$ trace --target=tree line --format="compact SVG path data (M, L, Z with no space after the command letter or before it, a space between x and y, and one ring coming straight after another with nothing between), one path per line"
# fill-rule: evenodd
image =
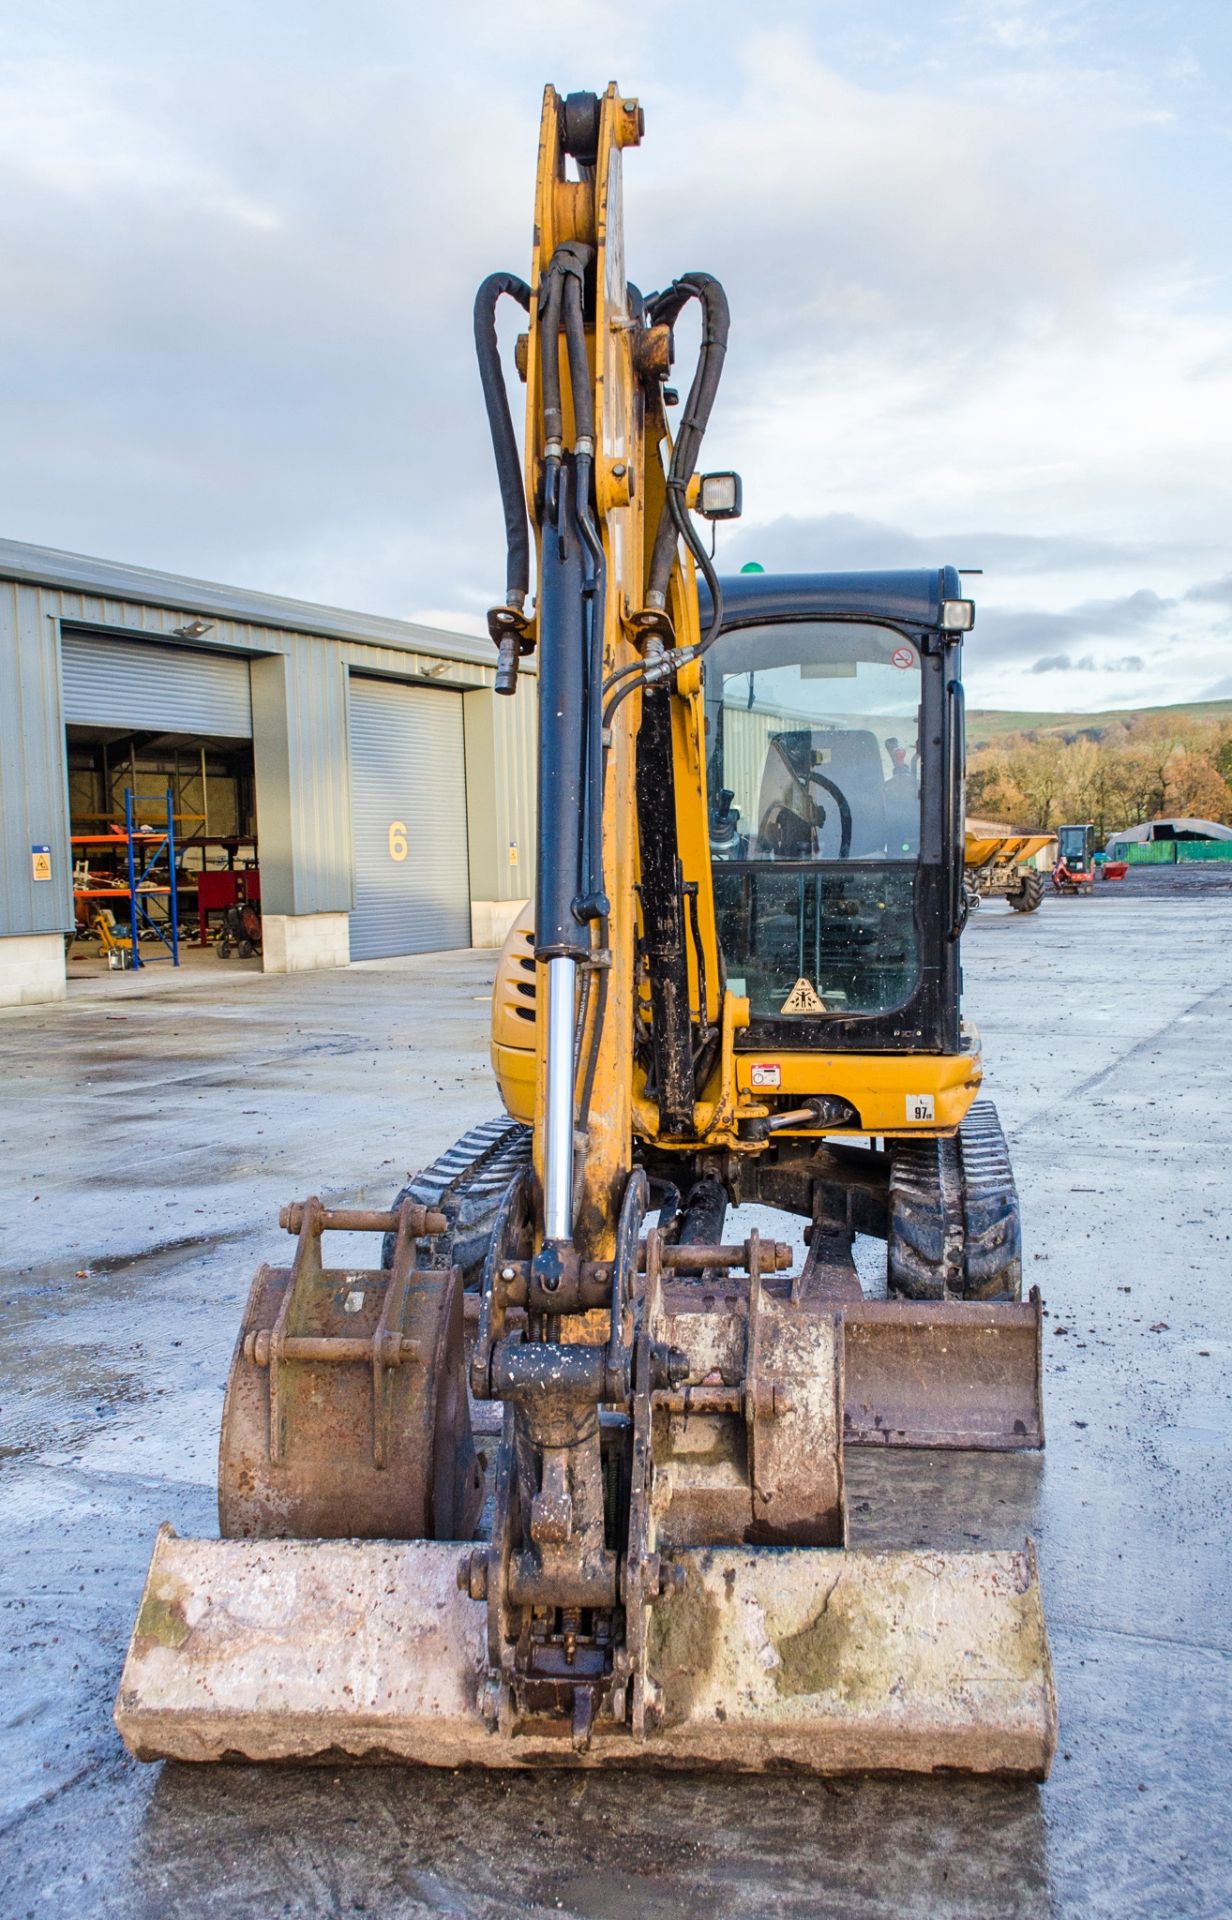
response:
M1155 817L1194 816L1232 825L1232 718L1171 717L1157 713L1118 715L1114 722L1095 716L1089 729L1014 732L968 751L967 810L970 815L1043 830L1071 821L1093 821L1100 840L1124 828Z

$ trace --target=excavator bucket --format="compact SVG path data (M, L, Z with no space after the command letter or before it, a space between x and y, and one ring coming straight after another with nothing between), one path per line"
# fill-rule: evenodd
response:
M159 1536L119 1690L115 1720L129 1750L142 1759L279 1761L345 1756L442 1766L649 1765L759 1771L783 1766L814 1773L956 1770L1044 1778L1055 1746L1056 1709L1037 1574L1031 1549L994 1553L875 1552L786 1548L681 1549L669 1558L682 1577L651 1633L648 1675L662 1702L659 1723L636 1739L626 1728L597 1728L586 1747L575 1745L570 1720L501 1727L484 1714L485 1608L462 1589L471 1548L451 1542L183 1541L166 1527Z

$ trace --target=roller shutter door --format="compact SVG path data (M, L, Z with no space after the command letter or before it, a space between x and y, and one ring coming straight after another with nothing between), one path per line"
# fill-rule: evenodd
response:
M351 676L349 693L354 895L350 924L350 954L357 960L469 946L470 922L462 700L461 694Z
M66 631L62 637L62 670L65 721L72 723L239 739L253 737L248 660L234 655Z

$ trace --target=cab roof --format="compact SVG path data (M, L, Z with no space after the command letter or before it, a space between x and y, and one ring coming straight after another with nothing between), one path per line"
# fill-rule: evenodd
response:
M953 566L940 568L818 573L742 573L719 578L723 599L724 627L820 614L854 618L874 616L932 628L940 625L942 601L965 598L959 573ZM703 579L698 577L704 626L711 600Z

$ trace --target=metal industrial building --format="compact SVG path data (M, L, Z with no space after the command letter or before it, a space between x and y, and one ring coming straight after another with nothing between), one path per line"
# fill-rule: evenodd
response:
M138 787L146 811L152 792L173 784L180 839L193 843L199 866L237 855L259 872L265 971L293 971L425 951L498 943L532 886L535 681L523 674L516 699L494 697L494 651L487 639L240 590L0 540L0 1005L57 999L65 994L65 938L80 922L91 822L114 833L126 785Z

